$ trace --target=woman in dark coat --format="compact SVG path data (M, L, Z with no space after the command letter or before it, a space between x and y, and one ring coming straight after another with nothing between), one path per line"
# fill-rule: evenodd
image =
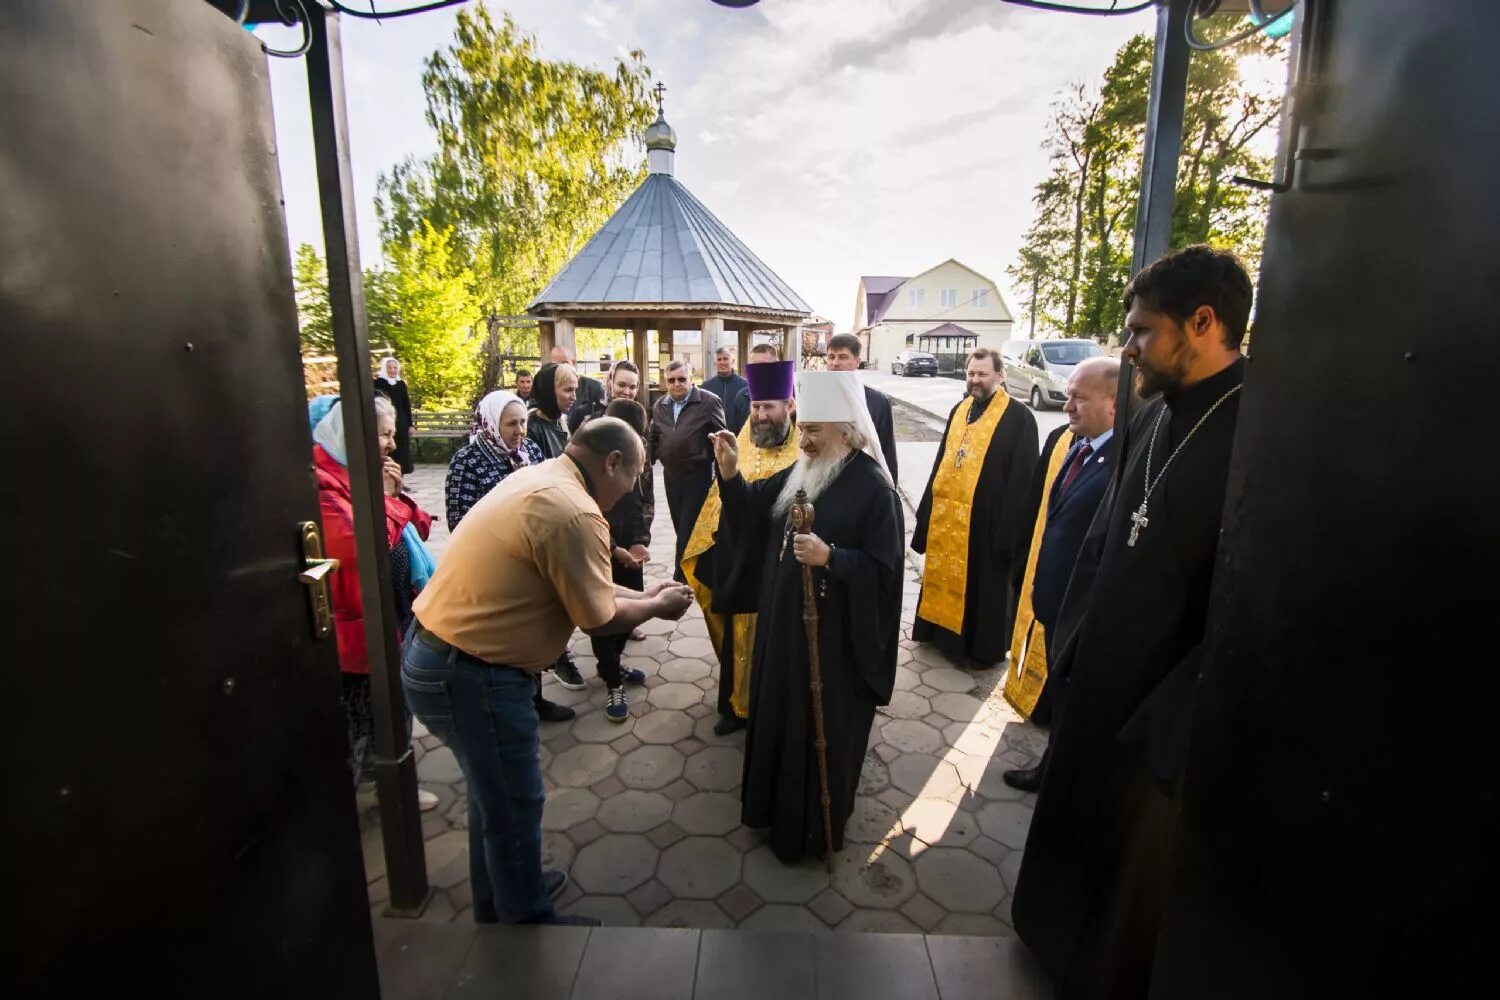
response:
M414 428L413 412L407 385L400 377L401 369L399 361L393 356L388 356L382 360L378 374L374 381L375 392L391 400L396 412L396 447L393 457L399 464L403 474L409 474L415 469L411 455L410 438Z

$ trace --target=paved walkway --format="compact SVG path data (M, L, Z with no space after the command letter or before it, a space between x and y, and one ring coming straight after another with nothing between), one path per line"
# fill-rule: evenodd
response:
M1034 800L1003 785L1001 771L1031 762L1044 746L1045 735L1019 719L998 694L1003 672L971 673L908 638L918 592L917 570L907 568L896 694L875 720L848 840L831 877L816 860L789 867L777 861L759 834L739 824L743 734L715 737L717 667L703 618L695 606L679 623L648 622L646 640L629 645L625 662L649 675L646 689L631 689L631 720L612 724L601 713L605 692L586 638L576 633L572 647L589 689L572 693L547 678L547 697L578 709L572 723L542 725L542 758L549 795L543 821L546 862L573 876L560 908L601 918L607 925L824 931L840 930L982 935L1010 934L1010 903ZM467 920L470 901L463 778L451 753L425 733L418 738L418 777L442 802L424 821L429 877L438 892L424 920ZM374 795L360 797L370 901L378 912L387 894ZM659 496L648 579L670 572L673 537L664 497ZM441 516L443 467L423 466L408 481L420 504ZM935 447L931 442L901 445L914 464L902 481L923 486L927 471L913 449ZM438 526L431 546L440 555L447 532Z

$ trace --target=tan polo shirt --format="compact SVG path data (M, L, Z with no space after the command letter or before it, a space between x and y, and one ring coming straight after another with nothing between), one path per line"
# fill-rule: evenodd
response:
M588 630L613 619L616 608L610 566L609 526L587 489L580 469L565 455L513 473L470 509L452 536L434 574L412 607L421 625L454 646L484 661L539 672L563 654L575 625Z

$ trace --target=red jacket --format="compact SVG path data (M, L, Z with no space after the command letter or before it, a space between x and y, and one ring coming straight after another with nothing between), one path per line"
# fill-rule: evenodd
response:
M368 662L357 561L351 489L347 470L315 444L313 450L321 514L325 555L339 560L339 568L329 577L341 671L348 673L368 674ZM386 539L388 548L400 543L400 536L407 523L413 523L424 541L429 535L432 518L405 494L398 497L385 496Z

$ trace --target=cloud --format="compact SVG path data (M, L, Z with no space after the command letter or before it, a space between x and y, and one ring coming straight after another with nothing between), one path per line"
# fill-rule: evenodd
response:
M999 23L1013 12L999 2L976 3L972 0L920 0L898 16L873 20L875 30L866 37L852 39L833 47L828 54L827 63L838 67L851 66L855 67L883 63L888 56L907 49L917 42L965 32L979 25Z

